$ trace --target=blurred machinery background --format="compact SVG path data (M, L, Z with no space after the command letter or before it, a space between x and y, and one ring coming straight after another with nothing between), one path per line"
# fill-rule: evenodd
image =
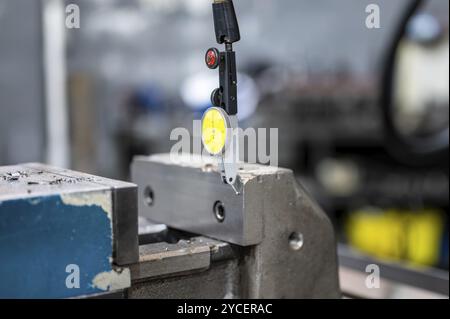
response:
M387 262L398 261L409 266L439 268L448 273L448 156L449 64L448 1L430 0L410 19L395 51L397 60L391 82L386 81L387 59L406 9L412 1L366 0L313 1L301 0L236 0L235 4L244 41L236 45L238 51L240 122L243 127L275 127L279 129L279 166L293 169L302 183L330 216L335 225L339 241L367 255ZM204 50L215 43L209 0L71 0L0 0L0 165L38 161L113 178L129 180L129 166L133 155L168 152L174 142L169 139L171 129L178 127L192 128L192 120L201 118L202 113L209 105L209 94L218 82L216 76L204 68ZM442 131L447 150L422 157L429 144L419 144L424 148L412 155L396 145L385 120L384 98L387 82L395 105L392 123L402 135L423 137ZM66 29L61 21L67 17L63 9L72 2L80 7L80 29ZM371 3L379 4L381 14L381 29L368 29L365 24L366 6Z

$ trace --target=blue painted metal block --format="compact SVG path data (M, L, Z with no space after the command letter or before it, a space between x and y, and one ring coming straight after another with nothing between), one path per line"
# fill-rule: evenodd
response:
M0 298L62 298L83 296L125 289L130 286L130 273L128 267L120 267L116 264L137 262L137 214L132 203L136 200L135 185L94 176L37 164L24 164L26 165L0 167ZM117 199L122 199L122 203L131 203L128 212Z

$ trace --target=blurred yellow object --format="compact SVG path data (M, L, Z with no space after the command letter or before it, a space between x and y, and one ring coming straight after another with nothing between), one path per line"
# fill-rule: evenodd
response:
M439 260L441 241L444 230L444 221L441 212L434 210L409 211L395 210L382 210L368 209L355 212L350 214L345 226L346 233L350 244L355 248L379 258L394 260L405 260L417 265L433 265L437 264Z
M225 148L226 144L227 134L227 118L223 111L217 108L213 107L207 110L204 115L202 121L202 138L203 144L206 150L212 155L217 155L223 152Z

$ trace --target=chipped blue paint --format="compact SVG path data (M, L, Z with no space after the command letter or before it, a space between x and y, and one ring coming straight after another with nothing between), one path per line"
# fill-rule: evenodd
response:
M100 206L75 206L64 204L59 195L26 199L18 199L0 202L0 298L64 298L103 292L92 286L92 281L97 274L113 270L110 261L112 254L112 235L111 222L106 213ZM65 267L70 264L75 264L79 266L80 272L80 288L74 288L70 289L66 287L66 279L68 275Z

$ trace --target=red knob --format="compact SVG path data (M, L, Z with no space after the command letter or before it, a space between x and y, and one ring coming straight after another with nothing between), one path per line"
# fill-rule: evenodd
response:
M205 57L205 61L208 68L213 69L217 68L220 62L220 52L215 48L211 48L207 50Z

